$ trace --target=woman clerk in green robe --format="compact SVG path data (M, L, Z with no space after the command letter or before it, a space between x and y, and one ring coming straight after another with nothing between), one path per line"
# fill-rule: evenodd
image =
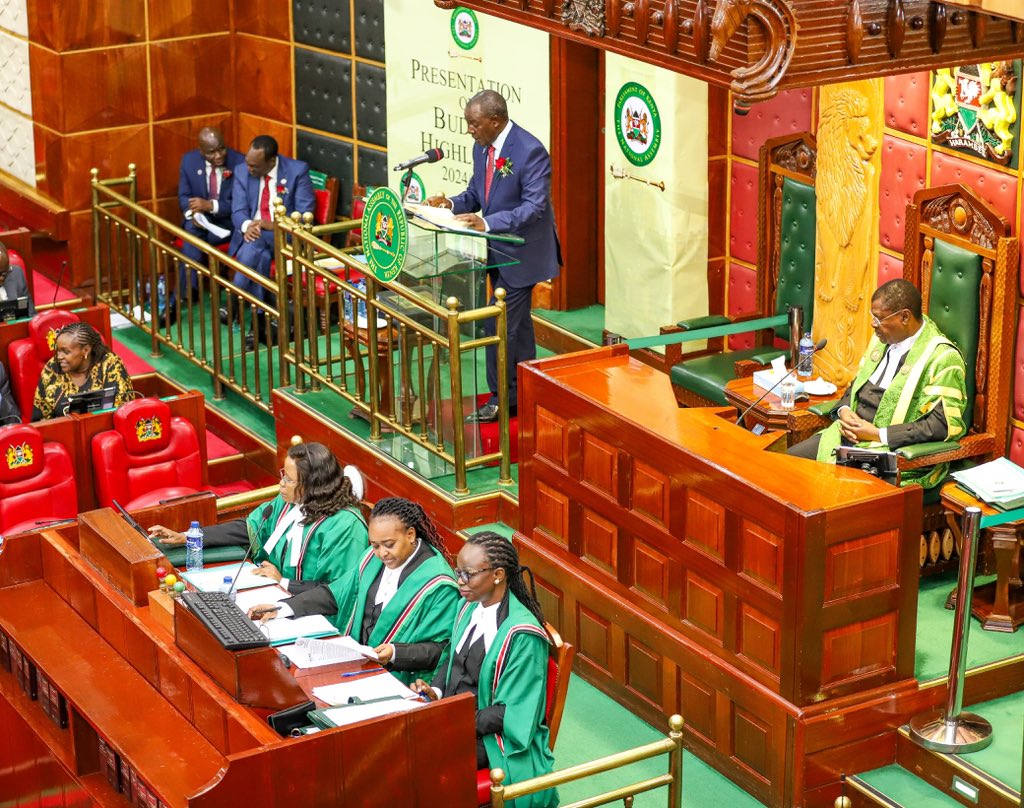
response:
M280 474L280 493L270 503L257 507L246 519L204 527L204 547L253 544L253 561L258 565L257 574L279 583L292 593L315 587L321 581L337 581L344 600L350 605L355 595L355 571L367 544L367 528L358 507L359 500L353 491L353 484L331 451L323 444L312 442L290 446ZM150 528L150 535L169 545L184 544L184 534L156 525Z
M495 533L486 531L471 536L459 553L456 574L464 601L454 623L447 662L443 663L431 686L421 679L414 683L413 689L432 699L473 691L477 699L477 768L503 768L509 784L551 772L553 763L545 717L547 663L551 639L544 627L544 618L532 586L527 588L517 552L510 541ZM558 805L557 792L553 789L514 800L513 808L545 808Z
M339 579L274 604L261 604L250 609L251 616L261 613L279 618L315 614L330 615L339 630L360 642L374 647L382 664L404 682L410 683L418 676L432 676L449 636L459 600L459 595L447 552L434 526L418 504L399 498L385 498L377 503L369 517L369 548L358 563L354 604L345 609L339 607L345 600L348 583Z

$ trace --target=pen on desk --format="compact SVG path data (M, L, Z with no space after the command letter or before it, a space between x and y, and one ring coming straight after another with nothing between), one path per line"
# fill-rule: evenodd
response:
M362 670L339 674L341 678L346 678L359 675L371 673L382 672L385 670L383 667L377 667Z
M263 608L265 609L254 610L250 615L250 619L255 619L263 616L263 615L279 611L281 607L279 606L273 606L275 607Z

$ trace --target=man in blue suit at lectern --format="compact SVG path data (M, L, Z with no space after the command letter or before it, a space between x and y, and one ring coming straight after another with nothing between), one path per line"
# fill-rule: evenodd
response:
M476 144L473 149L473 174L467 189L449 200L440 195L427 199L429 205L450 207L461 224L482 232L507 233L523 237L523 245L497 244L497 250L520 262L516 265L488 270L492 288L506 289L510 415L514 415L517 401L517 364L536 358L536 346L530 308L533 286L558 276L561 256L550 197L551 166L550 155L538 139L509 120L505 98L495 91L485 90L473 96L466 105L464 114L468 129ZM497 421L498 415L496 351L491 346L487 350L487 375L491 398L466 420L481 423ZM484 325L488 335L494 334L495 324L492 319Z
M233 231L229 254L269 279L271 263L274 256L274 199L279 196L288 212L313 213L315 206L315 195L311 182L307 163L279 155L277 140L267 135L260 135L253 140L244 159L247 175L238 177L233 193L232 210ZM271 301L274 295L262 286L237 273L233 283L260 300ZM221 319L226 322L229 314L222 308ZM258 334L263 329L254 322L253 330Z

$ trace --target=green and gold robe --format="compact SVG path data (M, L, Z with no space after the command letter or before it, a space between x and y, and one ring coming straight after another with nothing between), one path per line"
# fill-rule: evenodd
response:
M954 441L967 432L964 417L966 402L965 364L960 352L952 342L941 333L930 318L924 316L922 327L903 364L882 396L872 424L879 428L916 421L941 404L947 425L945 440ZM885 354L886 346L873 336L861 361L850 391L850 405L856 414L857 394L877 368ZM931 489L942 482L948 472L948 464L944 463L904 472L900 485L915 483ZM822 432L817 457L822 462L834 462L834 452L841 442L840 428L837 421ZM859 446L885 451L889 448L879 442L861 442Z

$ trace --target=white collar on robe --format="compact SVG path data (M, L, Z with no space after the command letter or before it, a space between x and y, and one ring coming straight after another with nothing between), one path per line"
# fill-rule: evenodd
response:
M402 573L416 555L420 548L420 541L417 537L417 542L412 552L406 560L399 567L392 570L385 566L383 569L380 583L375 598L375 605L386 606L390 601L397 591Z
M297 567L302 548L304 527L300 522L305 514L302 506L295 506L282 516L263 549L269 556L283 537L287 543L289 552L288 559L288 566Z
M471 629L475 626L474 643L482 636L484 640L485 655L488 652L497 634L497 616L502 600L486 608L478 603L471 615L470 623L460 639L455 652L461 652Z

